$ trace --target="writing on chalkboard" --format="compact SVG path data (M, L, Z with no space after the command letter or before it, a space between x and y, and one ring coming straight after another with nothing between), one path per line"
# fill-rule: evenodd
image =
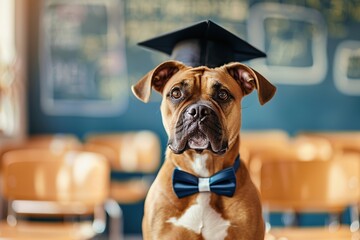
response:
M117 114L125 108L127 100L128 87L126 73L125 48L124 31L121 27L122 8L117 0L95 1L72 1L66 2L58 0L50 0L44 5L43 26L42 82L41 94L44 113L58 115L84 115L105 116Z

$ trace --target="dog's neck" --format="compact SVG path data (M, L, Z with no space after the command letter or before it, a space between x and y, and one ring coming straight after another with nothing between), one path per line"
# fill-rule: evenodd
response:
M233 166L235 160L239 153L239 141L237 140L225 154L221 155L217 155L209 151L204 151L200 153L193 150L188 150L181 154L176 154L172 152L168 149L167 154L172 156L168 159L172 159L174 166L179 168L184 171L188 172L196 176L201 177L209 177L222 170L229 167Z

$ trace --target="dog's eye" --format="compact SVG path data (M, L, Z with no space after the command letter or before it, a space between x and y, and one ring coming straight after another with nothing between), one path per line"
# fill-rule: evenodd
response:
M229 99L229 94L226 90L222 89L220 91L219 89L218 95L218 99L222 101L225 101Z
M172 89L170 93L171 98L176 99L178 99L182 97L182 93L180 89L177 87L176 87Z

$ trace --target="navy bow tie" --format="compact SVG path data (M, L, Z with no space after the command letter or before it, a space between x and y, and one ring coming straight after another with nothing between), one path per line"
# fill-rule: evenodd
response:
M182 198L199 192L211 192L229 197L232 197L235 191L236 187L236 176L235 174L240 165L240 159L238 155L233 166L220 171L215 174L209 178L199 178L191 174L176 168L174 169L172 181L174 191L178 198Z

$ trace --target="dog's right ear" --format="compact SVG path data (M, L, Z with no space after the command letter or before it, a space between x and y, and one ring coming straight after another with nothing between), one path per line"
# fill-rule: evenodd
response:
M131 88L134 95L139 99L145 103L149 101L152 87L161 94L166 83L169 79L181 69L186 66L180 62L176 61L167 61L157 66L155 69L154 69L148 73L134 85Z

